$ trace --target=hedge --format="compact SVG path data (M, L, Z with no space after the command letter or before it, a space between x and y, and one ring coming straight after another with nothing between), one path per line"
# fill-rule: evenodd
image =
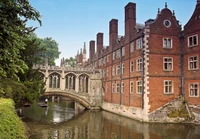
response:
M9 99L6 99L0 98L0 139L26 139L25 131L25 127L23 122L21 120L17 115L15 111L15 109L13 100Z

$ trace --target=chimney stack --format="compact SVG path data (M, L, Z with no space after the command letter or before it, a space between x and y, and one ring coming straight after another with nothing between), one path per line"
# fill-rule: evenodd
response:
M101 51L103 48L103 33L98 33L97 36L97 57L99 58Z
M118 20L116 19L112 19L109 23L109 45L111 49L112 51L112 49L116 43L116 39L118 39Z
M90 43L90 47L89 60L90 64L91 64L94 57L95 51L95 41L91 40Z
M133 34L134 29L136 25L136 4L131 2L129 2L125 7L125 43L131 42L130 41L131 37L130 39L132 32Z

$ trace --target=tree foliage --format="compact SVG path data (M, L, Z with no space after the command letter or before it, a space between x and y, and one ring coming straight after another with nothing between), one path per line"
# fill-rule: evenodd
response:
M40 48L46 50L44 51L40 51L42 52L38 53L41 58L41 59L36 62L36 64L41 64L42 66L45 62L45 59L48 58L48 64L51 65L55 65L55 61L58 57L59 58L60 51L59 53L58 48L58 43L50 37L46 37L48 38L40 39Z
M16 77L16 73L21 72L28 68L22 59L20 59L20 51L24 48L25 44L24 43L24 39L28 33L34 31L35 29L36 28L26 26L26 23L30 20L38 21L41 24L39 11L37 11L30 5L28 0L1 0L0 3L0 56L1 54L0 61L0 77Z
M44 90L43 76L36 70L32 70L32 64L40 59L38 54L44 50L40 46L40 42L36 35L31 34L36 28L26 26L26 23L31 20L39 22L41 26L40 16L39 12L34 9L30 4L28 0L1 0L0 3L0 97L12 98L17 106L21 105L25 102L31 102L39 97Z
M76 57L69 57L71 58L66 58L65 61L65 65L70 65L71 67L75 67L77 62L76 61Z

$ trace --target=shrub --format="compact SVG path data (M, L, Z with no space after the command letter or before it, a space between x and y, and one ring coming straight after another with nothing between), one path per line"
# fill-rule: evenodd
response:
M15 112L15 109L13 100L9 99L4 99L0 98L0 139L26 139L25 132L25 127L23 123L20 118L19 118Z

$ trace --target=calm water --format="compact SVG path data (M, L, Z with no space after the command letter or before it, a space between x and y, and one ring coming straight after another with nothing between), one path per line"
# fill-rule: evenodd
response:
M107 112L103 111L85 111L79 114L75 114L74 108L74 104L70 102L66 102L54 103L49 102L49 108L43 108L35 104L30 107L23 109L24 114L25 118L23 119L27 126L27 130L29 131L29 138L32 139L200 139L200 126L194 125L172 124L153 124L141 123L137 121Z

